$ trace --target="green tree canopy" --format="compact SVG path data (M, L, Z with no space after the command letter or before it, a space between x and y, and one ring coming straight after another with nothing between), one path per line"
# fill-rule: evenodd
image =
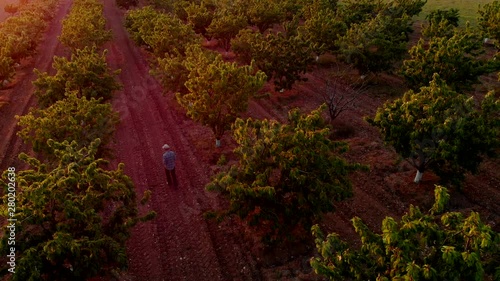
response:
M352 24L350 28L345 35L340 37L338 41L340 59L354 66L362 74L392 70L394 63L402 59L407 50L407 38L406 33L407 27L411 19L406 15L400 18L394 18L380 14L372 19L359 23Z
M231 40L231 48L236 55L236 60L243 64L250 64L253 59L257 58L258 54L258 47L264 39L264 35L261 33L249 28L239 30L239 32L237 36Z
M86 280L92 277L109 274L112 270L121 269L127 266L126 242L130 235L130 230L137 222L154 218L154 211L141 218L138 214L135 189L132 181L124 173L124 165L120 163L116 170L105 170L106 161L94 158L100 142L98 138L87 147L81 148L75 143L49 141L49 146L53 149L57 159L55 167L51 168L39 160L22 153L19 157L30 165L31 169L17 172L16 213L16 271L11 280ZM4 218L8 215L6 184L2 185L2 195L1 213ZM8 228L0 240L0 250L4 256L9 252L8 238ZM8 265L2 264L3 269Z
M199 3L191 2L185 8L187 15L187 20L191 25L196 33L203 35L205 37L207 37L207 29L210 25L214 17L214 11L203 2Z
M302 6L301 12L301 16L306 20L313 18L318 12L325 11L330 11L337 12L339 8L339 1L337 0L311 0L313 1L309 1Z
M308 70L313 61L313 52L317 49L317 45L309 41L301 34L294 34L278 33L276 34L268 33L262 43L263 49L256 49L256 65L270 78L272 78L276 90L292 89L293 84L297 81L308 81L303 76Z
M176 1L174 0L153 0L152 3L154 3L154 8L157 10L162 10L166 12L169 12L173 14L183 21L187 21L188 15L186 8L192 3L198 4L199 3L201 4L202 1L193 1L193 2L185 0ZM203 3L206 3L210 1L208 1L203 1ZM169 3L166 5L164 4Z
M79 97L96 98L102 98L105 100L110 98L113 92L121 88L121 85L115 79L120 71L113 71L107 66L106 59L106 50L101 54L97 53L95 47L87 47L77 50L72 55L70 61L64 57L54 57L54 62L52 66L56 70L56 74L52 76L45 72L41 72L35 69L38 79L32 82L36 86L35 93L39 100L39 104L46 107L65 97L65 93L70 92L76 92Z
M444 207L448 201L449 195L444 187L436 186L435 192L436 202L430 211L423 213L418 207L410 206L409 211L399 220L387 216L382 223L380 234L371 232L358 216L352 219L354 227L361 240L361 247L354 249L340 239L339 235L334 233L325 236L317 225L312 228L313 234L316 238L316 246L320 257L311 258L311 264L315 272L331 280L375 280L379 281L404 280L500 280L500 234L481 221L479 214L473 211L467 217L459 212L444 212Z
M401 61L407 50L407 43L409 40L409 34L413 31L412 27L413 23L412 16L419 14L427 0L395 0L389 1L367 0L358 1L348 0L339 4L336 13L339 22L343 22L347 27L347 32L339 34L338 45L338 52L340 59L354 66L363 74L371 72L391 71L395 63Z
M24 58L34 54L38 43L42 37L44 31L47 26L47 23L43 18L43 17L34 12L26 12L16 16L8 17L0 26L0 48L4 50L5 54L9 56L18 63L23 58Z
M283 7L285 15L285 20L288 21L292 20L295 17L301 13L301 11L306 3L306 1L300 0L279 0L279 4ZM324 0L332 3L338 1L336 0Z
M154 54L158 57L164 57L168 55L184 55L188 45L198 42L200 40L190 25L186 24L179 19L170 15L158 13L158 15L153 22L153 26L145 25L141 26L139 31L146 45L150 46Z
M233 46L233 51L238 55L238 60L248 63L253 59L257 67L265 73L269 80L273 79L276 90L292 89L293 84L297 81L305 81L302 75L306 73L313 60L313 52L318 49L317 45L307 39L297 28L296 24L290 22L289 29L283 32L263 34L249 30L242 30L232 42Z
M220 139L225 131L227 130L237 117L239 113L244 112L247 108L249 98L257 93L261 88L265 82L266 76L262 71L256 71L254 65L246 66L239 66L235 63L225 62L220 54L216 54L203 50L199 47L193 46L186 57L185 66L189 73L188 78L185 85L188 91L185 95L177 94L177 99L182 106L187 110L187 115L193 119L211 128L215 136L217 145L220 146Z
M392 0L388 2L387 1L386 5L382 6L382 10L381 10L384 14L393 18L400 18L406 15L412 17L420 14L420 13L427 2L427 0Z
M353 195L348 174L362 167L358 164L350 164L339 155L347 150L347 144L342 142L334 142L329 139L330 132L326 123L321 116L324 106L306 115L294 110L288 113L289 124L282 124L273 120L238 119L233 126L233 134L238 146L234 151L239 159L239 163L230 167L229 171L218 174L207 187L208 190L218 192L228 199L231 205L220 215L225 216L235 214L263 233L264 241L273 242L289 236L294 230L309 229L313 222L318 220L322 214L334 210L334 202L340 201Z
M117 113L113 111L110 104L104 104L100 101L93 98L89 99L85 97L79 98L75 92L68 94L65 99L60 100L45 109L33 109L27 114L21 117L17 116L19 120L18 124L20 127L18 134L24 141L32 144L35 151L39 152L41 151L50 154L53 152L47 142L50 139L60 142L66 141L76 141L80 147L87 146L96 138L100 138L104 144L109 142L115 129L115 125L120 121Z
M496 44L497 48L500 48L500 44L498 42L500 39L500 1L495 0L490 3L485 4L482 8L480 7L479 11L478 24L484 33L491 38L497 40Z
M235 14L230 12L226 10L218 10L215 14L213 19L210 25L207 29L208 33L211 37L220 41L223 48L227 51L230 49L230 44L231 40L238 34L240 30L244 29L248 24L246 19L244 15L239 14Z
M445 10L439 9L431 11L426 17L426 18L431 24L434 23L438 23L442 21L446 21L451 25L454 27L458 27L460 18L459 14L459 10L454 8L453 8Z
M419 14L428 0L392 0L388 1L372 0L346 0L341 2L337 5L337 14L341 17L343 22L350 28L354 24L360 24L364 22L369 21L380 15L386 16L392 19L398 19L406 17L412 17ZM411 32L411 27L407 25L408 26L400 26L400 28L406 28L405 32Z
M398 153L412 164L418 171L415 181L419 181L423 172L429 167L444 180L452 178L456 181L463 180L465 171L476 172L485 155L493 155L500 144L500 100L496 98L493 92L488 93L482 101L480 110L475 108L474 99L454 91L436 74L428 87L421 87L419 92L408 91L403 97L387 103L378 109L374 118L368 120L371 124L380 129L385 142L393 146Z
M176 7L187 13L186 18L191 25L186 24L176 17L158 12L150 6L127 12L125 25L136 43L148 46L152 52L156 55L157 63L151 72L160 80L162 85L166 91L180 92L185 95L188 91L184 84L187 81L188 71L185 65L186 61L187 51L192 45L201 45L200 36L195 31L205 35L206 31L207 25L211 23L213 15L212 7L204 4L182 2L177 2Z
M11 79L15 75L14 62L10 56L4 55L5 53L3 49L1 49L0 52L0 88L4 87L3 81L7 80L7 81Z
M303 31L305 37L311 42L315 43L318 49L314 51L319 54L320 54L326 51L335 51L339 48L337 42L340 37L345 34L347 30L347 26L338 15L335 9L323 1L317 0L304 7L304 14L307 16L303 26L300 27Z
M495 60L484 57L484 50L481 33L468 26L464 29L455 28L451 37L445 32L439 31L439 36L430 37L428 40L420 39L418 43L409 50L409 58L404 61L401 70L402 74L408 83L413 89L417 89L428 84L433 78L433 76L436 72L450 86L456 90L467 90L474 84L478 82L478 76L496 71L500 68L500 64ZM437 28L446 30L448 24L442 22ZM435 28L435 24L430 24L429 28Z
M125 26L130 34L132 39L139 45L146 45L142 37L153 32L155 24L155 20L159 13L151 6L146 6L140 9L136 9L127 11L125 18Z
M404 33L407 41L409 41L409 34L413 32L413 25L414 21L411 19L415 16L419 15L423 8L427 2L427 0L391 0L384 5L380 13L393 19L397 22L401 21L401 26L395 26L399 28L394 31ZM411 20L402 21L400 20L407 18Z
M189 24L185 23L178 18L172 15L155 11L152 7L148 6L140 9L130 11L127 13L125 25L132 36L136 43L150 47L155 56L159 58L174 56L185 55L186 50L189 45L200 42L200 38Z
M112 38L111 30L106 29L106 21L103 12L103 4L96 0L76 0L69 14L63 19L61 35L58 37L62 44L70 48L73 52L79 49L95 46L100 47Z
M428 21L428 25L422 27L422 32L423 38L451 38L456 33L456 29L458 26L460 18L459 14L459 10L455 9L443 10L438 9L430 12L426 17Z
M383 5L382 1L376 0L347 0L341 2L343 3L337 6L338 13L344 23L350 28L352 24L359 24L363 22L368 21L376 17Z
M174 55L163 58L158 58L156 67L150 72L157 77L165 90L184 95L184 94L188 93L188 89L186 88L185 84L188 79L189 71L186 67L186 56L179 55L174 57Z
M24 58L34 54L47 26L47 21L51 19L56 11L57 0L39 0L24 4L14 5L5 5L6 11L13 7L17 10L15 14L5 19L0 25L0 90L15 74L15 70L14 65Z
M281 23L285 18L285 10L283 5L281 1L273 0L251 0L246 10L245 13L248 18L250 24L256 26L262 34L263 33L270 28L275 24Z

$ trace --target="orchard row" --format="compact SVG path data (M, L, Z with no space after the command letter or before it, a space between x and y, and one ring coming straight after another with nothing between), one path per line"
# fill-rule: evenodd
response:
M58 0L37 0L29 3L22 4L17 10L16 14L8 18L0 24L0 88L5 86L15 75L15 66L20 63L22 59L26 58L34 54L47 26L49 20L53 18L58 4Z
M63 21L62 33L59 39L71 52L71 58L54 57L53 67L56 71L54 75L34 69L39 78L33 82L40 109L31 109L27 115L18 117L20 129L18 135L26 142L31 144L37 156L33 158L22 152L19 157L30 165L31 169L18 172L18 188L16 220L21 223L16 237L18 244L16 273L12 275L12 280L85 280L92 277L106 275L118 268L125 268L128 263L125 244L130 235L130 230L137 222L154 218L154 211L140 217L137 210L136 193L133 182L124 172L124 166L121 162L115 170L107 170L108 162L102 158L108 151L104 148L111 138L119 119L118 115L106 101L114 91L121 87L115 78L119 71L113 71L106 65L106 51L101 51L102 45L111 38L111 32L106 30L102 4L96 0L75 0L70 12ZM0 244L2 254L7 248L7 235L3 235ZM150 193L146 193L143 202L147 200Z

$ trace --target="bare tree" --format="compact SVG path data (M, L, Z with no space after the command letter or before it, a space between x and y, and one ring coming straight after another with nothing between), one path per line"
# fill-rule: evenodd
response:
M351 76L348 77L348 73L349 69L343 69L345 70L340 70L326 80L324 88L320 92L324 100L327 105L330 122L332 122L343 112L353 107L358 97L366 92L367 85L368 81L362 77L359 78L355 81L351 81Z

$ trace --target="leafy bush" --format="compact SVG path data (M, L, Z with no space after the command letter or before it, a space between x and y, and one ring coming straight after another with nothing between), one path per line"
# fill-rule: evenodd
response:
M243 15L237 14L233 14L227 11L218 11L214 16L214 18L210 24L207 29L208 34L213 38L219 40L222 44L223 47L227 52L230 48L230 44L231 40L238 34L240 30L244 29L248 24L246 19Z
M347 151L347 144L342 142L334 142L329 139L330 132L326 123L321 116L324 107L316 110L309 114L300 114L298 110L291 111L288 116L289 124L282 124L273 120L237 119L233 126L233 136L238 145L234 151L239 159L239 163L231 166L229 170L218 174L207 187L208 190L218 192L229 200L229 207L221 212L219 216L237 215L261 234L264 242L277 242L284 239L297 238L291 234L310 229L312 223L318 221L323 213L334 211L335 202L353 196L349 176L351 172L363 167L358 164L350 164L339 155Z
M126 26L136 43L149 46L157 58L164 58L170 56L184 56L187 46L200 42L200 37L196 34L191 26L182 22L181 20L174 16L158 12L149 6L144 8L127 12L126 20Z
M327 51L336 51L338 48L338 40L347 30L347 26L341 20L334 10L326 8L320 9L316 7L307 6L308 10L308 17L301 28L306 38L317 45L317 49L315 51L317 55Z
M147 6L140 9L131 10L126 13L125 22L125 26L134 41L139 45L144 45L146 44L143 39L143 35L148 35L147 31L153 32L155 24L154 21L160 14L151 6ZM144 34L141 33L141 29L142 30Z
M466 218L464 214L457 212L444 212L444 207L450 198L446 189L440 186L436 186L435 193L436 201L431 210L425 214L417 207L411 206L408 212L399 220L389 217L385 218L382 224L380 232L374 233L357 217L352 219L355 230L360 235L362 246L358 249L353 249L340 239L339 235L334 233L325 236L317 225L312 228L313 234L316 238L316 246L320 257L311 258L311 265L316 273L333 280L376 280L380 281L397 280L500 280L500 267L498 263L500 256L500 234L492 230L490 226L483 223L478 213L472 212Z
M96 0L76 0L69 14L63 19L61 35L58 37L62 44L70 48L74 52L78 49L82 49L86 47L91 47L95 46L100 47L112 38L111 31L106 29L106 22L103 13L103 4Z
M371 72L375 72L388 71L392 70L394 63L402 59L407 50L407 38L402 29L408 25L410 18L406 16L402 18L396 19L380 14L374 18L360 23L352 24L350 28L345 35L340 37L338 41L340 59L352 65L359 70L360 74L365 74Z
M483 99L480 110L475 107L473 99L452 90L439 76L435 75L429 86L421 88L419 92L408 91L403 97L387 103L378 109L374 118L368 120L371 124L379 128L385 141L394 147L397 152L411 163L418 171L415 181L420 181L419 177L427 168L431 169L444 180L452 180L457 183L464 179L465 171L476 172L485 155L494 155L495 151L500 145L500 115L500 100L491 92Z
M426 17L426 18L431 24L434 23L438 23L442 21L446 21L451 25L455 27L458 27L460 17L459 16L459 10L453 8L448 10L443 10L439 9L431 11Z
M496 44L497 48L500 48L500 44L498 43L500 40L500 1L495 0L490 3L485 4L482 8L480 7L479 11L478 24L483 32L489 37L497 40Z
M104 145L110 141L116 125L119 120L118 114L113 111L110 104L102 104L101 100L97 100L93 98L89 99L85 97L79 98L75 92L67 94L66 98L58 101L46 109L36 109L32 110L26 115L19 117L18 125L22 128L18 131L18 135L26 142L31 143L35 151L42 151L49 155L53 153L47 142L50 138L61 143L66 140L70 142L76 141L79 148L90 144L95 139L99 137Z
M30 169L17 172L16 213L16 264L15 273L8 277L15 281L34 280L86 280L96 276L111 275L112 271L119 270L127 266L126 242L130 236L130 229L139 222L148 220L154 217L155 213L151 212L144 216L139 216L136 200L136 191L130 178L124 174L124 166L121 162L116 170L106 170L107 161L96 157L99 144L99 138L82 148L75 142L66 142L60 143L49 140L48 145L54 152L56 159L52 165L47 165L22 153L19 157L29 165ZM11 246L8 242L9 230L3 227L5 231L0 242L0 252L6 256ZM1 213L6 214L8 210L6 189L7 185L2 183ZM2 267L2 275L11 274L5 269L8 265L4 263ZM144 202L149 197L149 193L145 193ZM7 220L2 220L2 226L7 224ZM3 178L7 179L7 172Z
M244 12L247 17L250 24L256 26L262 34L268 29L273 27L272 25L282 23L285 19L286 14L285 5L282 3L286 1L266 0L251 0L248 4L248 8Z
M53 67L56 71L56 74L52 76L45 72L43 73L35 69L35 73L39 76L33 83L36 87L35 94L39 99L40 106L48 106L65 97L65 93L70 92L76 92L79 97L110 99L113 92L121 88L121 85L117 82L115 78L119 73L119 71L111 71L107 65L106 60L106 50L101 54L97 53L95 47L86 47L72 54L70 61L64 57L54 57Z
M249 98L257 94L265 82L266 76L262 71L256 71L253 65L247 66L239 66L235 63L225 62L220 54L214 54L193 46L186 57L185 66L189 74L185 85L188 91L185 95L177 94L177 99L182 106L187 110L187 115L193 119L211 128L215 136L217 146L221 137L234 121L240 113L247 109Z
M14 64L19 63L21 59L28 57L34 54L38 44L47 25L47 21L52 18L56 10L57 0L38 0L16 6L17 14L10 17L0 24L0 77L1 81L0 88L4 85L3 81L11 79L15 74ZM8 10L14 7L8 5L4 8Z
M317 49L317 46L304 38L303 34L297 33L296 27L292 27L288 32L269 33L264 36L260 33L248 29L240 31L237 37L232 40L233 50L240 61L248 63L253 59L257 67L265 73L269 80L274 79L275 90L290 89L296 81L303 81L307 80L301 75L307 72L308 68L314 60L312 56L313 51Z
M3 81L5 80L9 80L15 75L14 62L11 57L4 55L4 53L2 49L0 52L0 82L2 82L0 85L3 85Z
M436 72L450 86L456 90L469 90L472 85L479 82L478 77L484 74L490 73L500 69L500 63L496 60L483 56L485 50L482 41L481 33L468 26L464 29L458 28L452 30L450 34L440 31L432 37L426 40L420 39L418 43L409 50L409 58L404 61L401 68L401 72L410 86L415 89L428 85L431 80ZM446 21L443 25L436 26L440 28L446 27ZM429 28L436 27L432 23Z
M208 37L207 29L210 25L213 19L214 15L214 11L207 5L203 2L197 4L194 2L192 2L184 8L187 14L187 20L191 25L196 33L203 35L204 37Z

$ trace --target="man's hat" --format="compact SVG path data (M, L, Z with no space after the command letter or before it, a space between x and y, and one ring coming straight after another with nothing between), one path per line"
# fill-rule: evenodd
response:
M162 148L165 150L169 149L171 147L167 144L164 144Z

